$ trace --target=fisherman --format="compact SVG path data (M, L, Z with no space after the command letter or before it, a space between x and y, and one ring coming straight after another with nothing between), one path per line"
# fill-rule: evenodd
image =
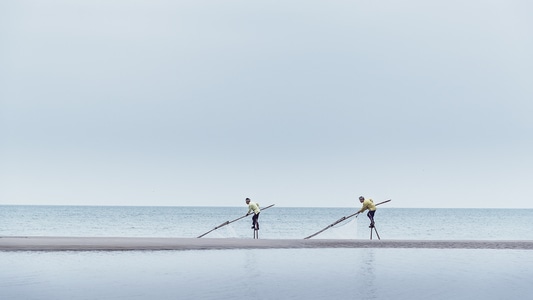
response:
M249 215L253 210L252 225L251 229L259 230L259 225L258 220L260 212L260 209L259 204L251 201L250 198L246 198L245 201L248 206L248 211L246 215Z
M362 207L359 211L358 213L361 213L368 209L369 210L367 214L367 215L371 222L369 228L373 228L374 226L374 216L376 209L376 207L372 199L366 199L362 196L360 196L359 199L360 203L362 203Z

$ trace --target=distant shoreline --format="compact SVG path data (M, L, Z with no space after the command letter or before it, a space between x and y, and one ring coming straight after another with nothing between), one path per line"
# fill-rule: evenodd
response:
M218 250L241 249L294 249L347 248L385 248L400 249L404 248L425 249L500 249L533 250L533 240L366 240L332 239L260 239L216 238L163 238L141 237L59 237L37 236L0 236L0 251L137 251L178 250Z

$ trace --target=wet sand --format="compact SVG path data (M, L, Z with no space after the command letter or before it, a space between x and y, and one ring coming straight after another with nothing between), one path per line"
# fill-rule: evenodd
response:
M514 249L533 250L533 241L487 240L361 240L327 239L263 239L207 238L162 238L140 237L52 237L30 236L2 236L0 240L0 251L115 251L138 250L206 250L229 249L287 249L310 248L408 248L431 249Z

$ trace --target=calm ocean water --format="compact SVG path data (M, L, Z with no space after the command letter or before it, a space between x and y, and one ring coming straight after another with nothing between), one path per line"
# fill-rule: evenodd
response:
M533 250L394 249L258 249L252 250L156 251L0 252L0 299L279 299L508 299L530 299L533 289ZM241 217L246 211L246 207L82 207L56 206L0 206L0 236L42 235L65 236L116 236L195 237L226 221ZM533 240L533 210L471 209L403 209L382 207L376 214L376 223L382 239L482 239ZM354 208L286 208L274 207L261 213L260 238L302 238L323 228L343 216L353 213ZM368 239L369 232L367 216L361 216L316 237L355 238ZM250 221L248 217L204 237L232 237L251 238Z
M104 236L149 237L196 237L229 220L233 220L247 213L247 207L119 207L85 206L0 206L0 236ZM387 239L448 239L533 240L533 209L410 209L379 207L375 217L376 225L381 237ZM275 206L262 212L260 216L260 237L281 239L290 238L303 238L356 211L356 208L288 208ZM358 218L353 218L340 224L333 230L327 231L315 238L369 238L368 218L362 213ZM253 236L249 216L207 235L204 237L235 237L248 238Z

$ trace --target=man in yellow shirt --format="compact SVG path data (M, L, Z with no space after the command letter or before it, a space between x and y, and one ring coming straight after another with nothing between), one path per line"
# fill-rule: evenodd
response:
M253 210L252 225L251 229L259 230L259 225L258 220L260 212L260 208L258 203L252 202L251 201L249 198L246 198L245 201L248 206L249 210L248 209L247 215L249 215Z
M360 195L359 200L362 204L362 208L360 209L358 213L361 213L368 209L369 210L367 214L367 215L371 222L369 227L372 228L374 227L374 215L376 210L376 206L374 204L372 199L365 199L362 195L361 197Z

